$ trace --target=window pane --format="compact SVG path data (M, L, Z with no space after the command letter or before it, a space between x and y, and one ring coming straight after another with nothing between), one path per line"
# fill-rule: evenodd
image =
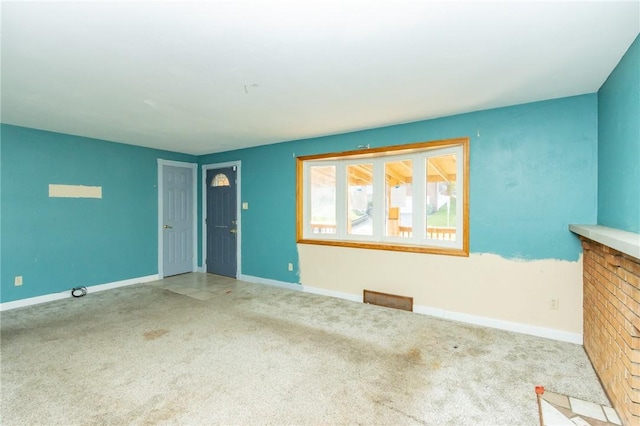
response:
M373 205L373 164L368 164L349 165L347 167L347 195L348 199L347 206L348 210L347 233L351 235L373 235L373 221L372 217Z
M310 187L311 207L311 224L312 233L317 234L336 234L336 166L314 166L310 168L311 183Z
M230 183L228 177L224 174L218 174L212 179L211 186L213 187L226 186L230 186Z
M412 236L412 204L413 200L412 193L412 177L413 173L411 160L398 161L385 163L386 203L386 235L391 236L409 238Z
M426 239L439 240L445 240L456 241L456 204L457 200L456 185L456 173L457 167L455 154L446 155L428 158L426 166L427 173L426 198L427 227L426 234Z

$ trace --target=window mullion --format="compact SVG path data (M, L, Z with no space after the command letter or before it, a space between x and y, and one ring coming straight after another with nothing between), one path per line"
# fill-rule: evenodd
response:
M347 209L348 205L346 197L347 197L347 185L346 166L344 162L338 161L340 162L336 162L336 227L336 235L339 240L343 240L347 238L347 222L348 214Z
M373 175L374 179L373 184L373 203L374 207L373 226L373 238L377 241L381 241L384 239L386 222L385 217L386 206L384 170L384 159L373 159Z
M420 244L425 237L426 223L426 157L423 155L417 155L412 158L413 162L413 169L412 190L413 196L412 239L414 244Z

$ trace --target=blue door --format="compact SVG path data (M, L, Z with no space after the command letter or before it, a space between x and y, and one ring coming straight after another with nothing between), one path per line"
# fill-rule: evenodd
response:
M206 225L207 229L206 272L236 278L237 270L237 219L236 166L232 167L208 170L206 179L207 189L207 206Z

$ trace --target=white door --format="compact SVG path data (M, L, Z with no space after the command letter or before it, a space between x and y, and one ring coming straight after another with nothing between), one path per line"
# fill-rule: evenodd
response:
M163 269L162 273L164 277L192 271L193 263L193 181L193 168L165 165L162 168L162 181L163 185L162 192L163 203L162 210L162 243L163 251L162 255Z

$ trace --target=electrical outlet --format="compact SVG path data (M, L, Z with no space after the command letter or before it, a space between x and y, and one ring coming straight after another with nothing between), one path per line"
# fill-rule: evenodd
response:
M17 286L22 286L23 282L23 277L21 276L15 276L14 281L14 285Z
M293 271L293 265L292 263L288 263L288 271Z
M551 310L559 310L559 298L555 297L550 299L550 303L549 308Z

